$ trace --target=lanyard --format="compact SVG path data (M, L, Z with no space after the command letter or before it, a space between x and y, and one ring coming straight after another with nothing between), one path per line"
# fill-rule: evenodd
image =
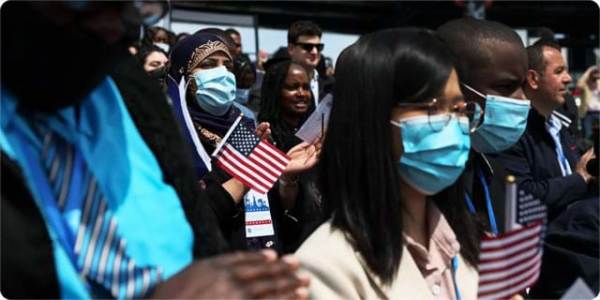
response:
M479 170L479 178L483 188L485 196L486 202L487 211L490 224L491 230L494 235L498 234L497 224L495 219L495 215L493 209L491 198L488 186L481 170Z
M473 203L471 198L470 198L469 194L465 192L465 197L464 199L466 203L468 209L470 213L475 214L476 214L476 210Z
M46 174L42 168L32 145L28 143L23 132L18 131L17 137L19 141L25 157L25 162L32 175L34 183L39 193L38 197L41 203L38 203L49 224L52 228L57 236L58 240L69 257L77 271L81 273L81 268L77 262L77 256L74 252L75 246L75 237L73 232L62 215L58 206L56 197L53 192ZM71 181L69 198L65 205L76 205L76 202L82 199L80 191L81 187L82 168L83 164L81 154L75 150L72 178L77 179Z
M478 176L482 185L484 191L486 202L486 207L489 220L492 233L496 235L498 234L497 224L495 219L495 215L494 213L488 186L483 175L481 169ZM475 214L476 210L473 202L471 198L468 193L465 193L465 197L464 199L470 213Z
M461 297L460 291L459 291L457 283L456 274L458 266L458 257L456 256L455 255L452 259L451 263L452 265L452 275L454 286L456 298L458 300L462 300Z

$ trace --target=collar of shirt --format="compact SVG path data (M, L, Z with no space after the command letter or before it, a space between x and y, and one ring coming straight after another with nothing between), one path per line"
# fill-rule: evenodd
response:
M39 121L44 124L71 142L75 141L77 137L67 133L73 133L76 135L83 135L90 138L93 134L93 119L77 117L83 113L80 111L85 109L84 104L78 104L58 110L54 113L44 113L40 112L30 117L35 122ZM28 123L18 112L19 104L14 95L5 89L2 89L0 98L1 114L1 124L3 133L16 129L12 126L21 126L25 131L27 138L31 139L37 146L40 140L30 131Z
M460 246L452 229L443 215L432 201L428 200L427 209L427 219L429 230L429 250L407 235L403 234L407 249L408 249L420 270L424 273L429 273L437 271L442 272L447 268L451 266L451 259L459 253Z
M548 131L552 130L557 133L562 129L562 124L558 118L553 114L552 113L548 119L545 125L545 126Z

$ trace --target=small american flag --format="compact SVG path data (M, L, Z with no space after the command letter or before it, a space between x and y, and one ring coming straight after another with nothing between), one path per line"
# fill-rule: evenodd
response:
M503 233L495 236L484 236L481 242L479 268L479 290L478 299L505 299L521 292L535 283L539 276L541 264L543 234L546 221L546 207L542 202L524 191L518 189L515 176L508 176L506 186L505 217L506 222Z
M529 224L533 222L541 221L545 222L547 213L546 205L539 199L530 194L527 194L524 190L519 190L517 196L516 221L518 224L525 225Z
M239 117L228 133L224 138L222 143L215 151L217 157L216 162L218 166L250 188L260 193L266 193L273 185L287 165L290 160L288 156L266 141L260 139L253 131L242 124Z
M521 292L536 282L538 278L541 264L542 248L541 249L542 237L542 222L537 222L518 229L503 233L496 236L487 236L482 238L479 267L479 284L478 299L505 299Z

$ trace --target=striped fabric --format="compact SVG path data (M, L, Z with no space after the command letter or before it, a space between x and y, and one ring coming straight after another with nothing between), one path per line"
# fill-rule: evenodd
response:
M240 122L236 120L237 126L234 122L233 128L224 139L225 143L219 152L217 158L217 165L228 173L236 178L249 188L263 194L268 192L279 177L288 164L290 159L287 155L266 141L262 140L250 129L245 126Z
M500 234L496 236L484 236L481 240L479 270L479 284L478 299L506 299L521 292L536 282L539 276L541 266L542 246L542 224L539 222L521 228Z
M76 237L74 249L81 275L92 287L92 293L99 297L111 296L120 299L142 297L161 279L160 270L156 268L136 266L135 260L127 256L125 252L126 240L116 235L118 222L107 206L107 202L92 173L82 164L82 178L76 178L73 174L74 153L75 148L59 136L51 132L44 133L38 127L38 133L42 134L43 144L41 159L48 173L48 178L60 210L64 214L67 209L81 209L81 218L75 233ZM82 207L70 207L75 204L67 203L70 193L76 191L78 186L81 193L82 201L72 201Z
M557 157L558 162L562 172L563 176L567 176L572 174L572 171L568 162L565 156L560 139L560 135L559 133L562 127L560 120L553 115L548 120L545 125L546 129L552 138L555 144L555 150Z

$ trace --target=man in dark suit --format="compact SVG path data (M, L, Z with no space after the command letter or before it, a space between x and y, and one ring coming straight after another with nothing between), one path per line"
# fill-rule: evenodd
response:
M303 66L309 75L311 88L312 93L316 104L327 94L333 92L333 77L327 77L326 74L319 74L316 69L321 59L321 53L324 49L324 45L321 41L322 31L318 25L311 21L299 21L292 24L288 31L288 53L293 61Z
M558 45L551 42L543 41L527 48L529 63L529 68L524 90L532 105L528 120L527 129L517 144L496 156L508 173L516 176L519 188L542 200L548 207L550 221L570 204L588 195L588 183L593 179L586 169L586 164L593 156L592 150L588 151L580 158L577 152L574 140L561 120L553 113L556 109L564 104L567 85L571 79Z

